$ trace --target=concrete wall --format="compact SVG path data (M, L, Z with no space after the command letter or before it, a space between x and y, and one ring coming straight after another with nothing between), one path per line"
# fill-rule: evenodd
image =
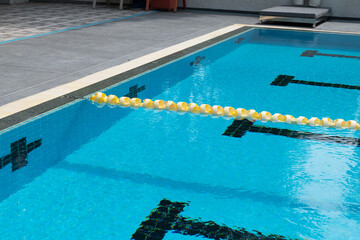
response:
M229 10L250 11L254 11L256 12L269 7L280 5L287 5L291 4L292 0L187 0L187 6L191 8L199 8L216 9ZM349 17L360 18L360 0L323 0L321 6L326 7L331 7L333 11L333 16L342 17ZM182 6L182 0L179 0L179 6Z
M320 6L327 7L331 7L333 11L333 15L335 16L344 17L349 17L360 18L360 0L323 0L322 5Z

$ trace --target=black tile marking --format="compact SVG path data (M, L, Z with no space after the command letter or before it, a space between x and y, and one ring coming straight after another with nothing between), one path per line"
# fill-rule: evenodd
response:
M336 57L341 58L345 58L360 59L360 56L353 56L343 55L333 54L329 54L319 53L318 51L312 50L307 50L303 52L300 56L307 57L314 57L315 55L319 56Z
M28 161L27 162L28 153L29 153L42 145L42 139L37 140L28 144L26 144L26 137L25 137L21 139L12 143L11 144L10 149L11 147L11 153L5 156L1 157L0 158L0 169L1 169L5 166L10 163L12 164L12 171L15 171L27 165Z
M335 84L322 82L318 82L299 80L295 80L294 78L296 77L292 76L284 75L280 75L269 85L278 86L287 86L289 83L306 85L324 87L342 88L347 89L360 90L360 86L356 86L343 84Z
M323 142L330 142L360 147L360 138L344 137L336 136L324 134L318 134L309 132L299 131L295 131L287 129L283 129L275 128L260 126L253 126L254 122L252 122L246 119L242 120L235 120L225 131L222 135L240 138L244 136L248 132L263 133L267 134L283 136L291 138L307 140L311 140Z
M202 236L205 238L218 240L222 239L235 240L245 239L252 240L287 240L283 236L271 234L272 235L264 235L258 231L253 231L257 233L253 233L249 232L242 228L231 228L224 225L220 225L212 221L208 221L204 222L198 219L192 219L183 217L179 215L189 203L179 202L173 202L163 198L160 202L157 208L153 210L146 220L142 222L140 226L132 236L131 239L136 240L162 240L168 231L184 235L197 236Z
M235 43L239 44L246 38L241 37L239 37Z
M286 86L296 77L292 76L284 75L279 75L271 84L271 85L278 86Z
M79 96L84 97L88 95L101 90L128 79L136 76L180 58L190 54L194 52L215 44L227 39L235 36L253 28L254 27L243 27L206 41L185 49L164 57L155 61L151 62L109 78L102 81L80 89L70 93L69 95ZM30 108L22 111L0 119L0 131L1 131L17 124L49 111L56 108L74 101L74 99L70 98L65 98L59 97L54 99Z
M307 57L313 57L318 51L311 50L307 50L303 52L300 56Z
M198 56L197 56L194 61L190 63L190 66L196 66L200 64L202 60L206 59L205 58L205 56L202 57Z
M178 202L172 202L168 200L164 199L160 201L160 202L157 208L153 210L146 220L142 222L140 226L133 235L131 239L138 240L142 240L163 239L167 231L172 230L172 226L174 222L176 222L179 213L183 211L183 209L189 204Z
M137 84L129 88L129 93L124 96L131 98L135 98L138 97L138 93L145 90L145 85L142 86L138 88L138 85Z

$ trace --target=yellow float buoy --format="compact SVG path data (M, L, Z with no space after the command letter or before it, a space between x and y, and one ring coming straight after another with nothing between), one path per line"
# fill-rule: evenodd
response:
M96 97L96 95L95 94L91 95L92 96L88 99L90 100L94 102L94 101Z
M165 102L162 100L155 100L154 103L154 108L161 110L165 109Z
M262 111L259 115L259 120L264 121L270 121L272 116L269 112L265 111Z
M131 98L131 106L136 108L141 106L142 102L141 104L141 99L137 98Z
M333 121L329 118L324 118L320 120L320 126L329 127L333 126L334 125Z
M309 119L308 124L308 125L313 126L320 126L320 119L316 118L317 117L313 117Z
M213 112L213 111L212 107L208 104L203 104L201 105L200 106L200 112L203 114L212 114Z
M296 121L294 117L291 115L285 115L285 121L283 121L289 124L291 124L295 122Z
M296 119L296 124L299 125L306 125L308 123L308 119L305 117L301 116L297 118Z
M213 115L218 116L223 116L224 114L224 110L221 106L217 105L214 105L212 108Z
M119 106L127 107L131 106L131 99L128 97L121 97L119 100Z
M185 102L178 102L177 105L179 111L184 112L188 111L188 104Z
M336 119L334 122L336 128L346 128L346 124L347 125L345 120L343 119Z
M236 111L236 117L238 118L242 118L246 117L249 111L243 108L237 108Z
M98 99L97 103L101 103L100 104L104 103L104 105L107 101L107 97L105 96L106 97L102 97Z
M100 92L97 92L95 95L95 99L93 100L96 102L100 102L98 101L102 98L106 98L107 97L104 93Z
M235 108L227 106L227 107L224 108L224 115L227 117L236 117L237 112L236 112Z
M116 107L120 102L117 96L113 95L109 95L106 102L110 107Z
M100 104L108 102L107 101L107 96L103 93L99 92L94 95L90 98L94 100L92 101Z
M274 122L284 122L286 121L286 117L285 116L278 113L274 113L276 114L272 115L271 121Z
M170 111L177 111L178 107L177 108L177 104L176 104L172 101L166 101L165 104L165 108Z
M190 103L188 106L188 112L195 113L200 113L201 111L199 106L195 103Z
M154 102L150 99L144 99L142 105L143 108L150 108L148 109L154 108Z
M346 127L351 130L358 130L356 128L359 124L355 121L354 120L350 120L346 122Z
M252 119L253 120L257 120L259 119L259 115L255 110L251 109L250 109L247 114L246 118Z

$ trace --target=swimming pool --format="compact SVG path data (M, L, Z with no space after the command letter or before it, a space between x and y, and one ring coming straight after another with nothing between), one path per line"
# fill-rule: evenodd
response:
M242 128L242 134L235 134L231 127L235 123L232 119L215 118L153 110L120 108L98 108L87 100L80 99L27 122L2 131L0 137L0 156L4 166L0 171L0 204L1 208L0 221L4 227L0 229L1 239L131 239L203 239L237 239L257 233L281 235L287 238L326 239L360 239L360 184L358 132L275 123L254 122L252 128ZM106 89L105 93L133 97L159 99L233 106L299 116L340 118L359 120L359 96L357 87L359 78L360 36L253 28L232 37L218 44L192 54L136 77ZM279 75L288 82L279 84ZM341 141L346 137L356 142ZM281 135L286 131L288 136Z

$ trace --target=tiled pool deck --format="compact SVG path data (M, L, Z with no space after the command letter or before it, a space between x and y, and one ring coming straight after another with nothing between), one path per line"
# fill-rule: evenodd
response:
M0 106L11 102L78 79L88 75L129 61L139 57L234 24L257 24L258 16L197 11L180 11L176 14L167 12L150 12L146 14L140 10L120 10L115 6L109 6L99 5L94 11L89 4L30 3L21 5L5 6L0 5L0 85ZM352 22L331 21L321 25L317 29L355 32L360 33L360 23Z
M38 3L33 3L29 4L26 4L10 6L1 6L0 9L0 42L12 41L21 38L25 38L38 35L59 31L66 29L71 29L90 24L99 23L104 23L110 20L119 20L126 17L144 13L142 10L136 11L125 10L121 11L115 8L111 8L101 5L95 10L88 6L72 4L60 4Z

